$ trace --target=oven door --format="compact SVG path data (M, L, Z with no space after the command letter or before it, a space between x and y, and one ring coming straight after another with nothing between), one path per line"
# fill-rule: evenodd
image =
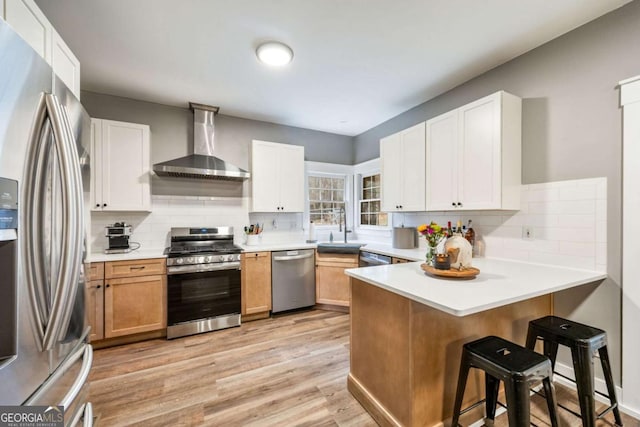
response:
M241 274L239 268L221 270L174 274L168 275L168 326L197 320L211 318L219 316L240 313L241 309Z

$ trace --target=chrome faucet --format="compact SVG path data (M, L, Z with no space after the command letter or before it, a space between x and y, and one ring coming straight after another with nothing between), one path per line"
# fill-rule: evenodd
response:
M350 229L348 232L347 228L346 217L346 212L344 207L343 205L340 209L340 213L344 222L344 242L346 245L347 241L347 233L351 233ZM339 232L343 232L342 227L343 222L342 222L339 217Z

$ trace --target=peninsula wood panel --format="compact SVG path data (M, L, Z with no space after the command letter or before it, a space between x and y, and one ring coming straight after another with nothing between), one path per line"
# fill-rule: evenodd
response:
M551 314L551 295L543 296L463 317L454 316L358 280L351 278L351 366L349 386L353 394L370 411L381 425L431 426L451 418L462 348L463 344L487 335L496 335L515 342L524 345L529 320ZM466 389L465 404L473 403L484 396L483 375L471 371Z
M86 282L85 304L88 322L91 329L89 336L89 342L93 342L104 338L104 280L92 280Z
M267 317L272 307L271 258L271 252L249 252L242 255L241 264L241 293L242 301L241 314L244 316L264 313Z

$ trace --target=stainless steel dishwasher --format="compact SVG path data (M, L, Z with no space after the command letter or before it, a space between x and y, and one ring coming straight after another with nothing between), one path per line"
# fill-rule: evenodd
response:
M295 250L272 252L272 313L276 313L294 309L312 306L315 304L315 262L313 249L306 249L302 250Z

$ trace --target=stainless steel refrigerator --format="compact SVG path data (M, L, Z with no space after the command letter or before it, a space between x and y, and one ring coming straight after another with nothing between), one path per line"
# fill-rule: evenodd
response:
M0 405L22 405L65 406L65 425L93 425L92 407L88 401L88 376L92 363L92 347L86 342L89 330L86 320L83 260L86 252L86 231L89 225L89 193L90 119L80 103L60 80L56 78L48 64L0 18Z

